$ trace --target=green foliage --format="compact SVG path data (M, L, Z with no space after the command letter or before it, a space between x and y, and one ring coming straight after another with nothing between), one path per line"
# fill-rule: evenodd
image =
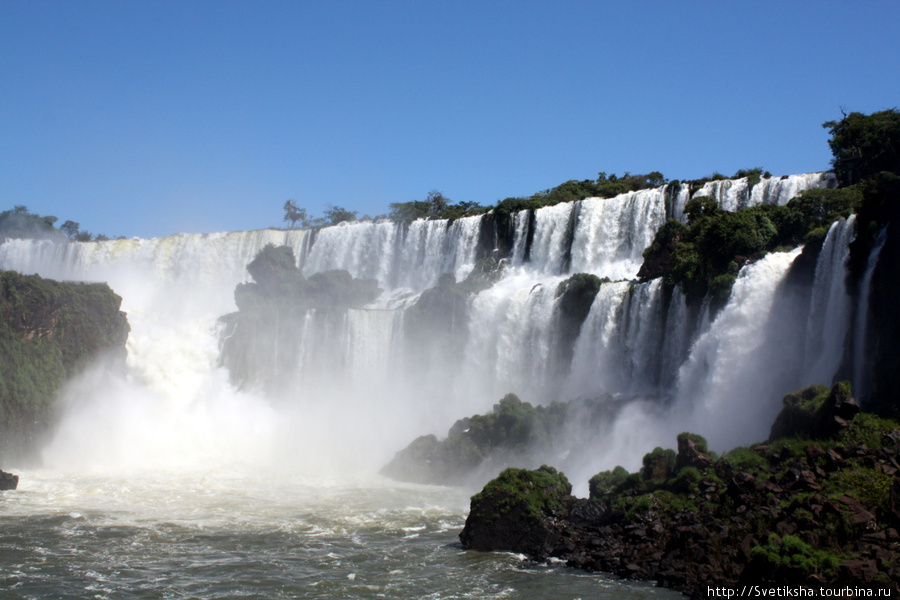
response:
M884 446L886 433L900 429L900 422L887 418L883 418L871 413L861 412L854 417L848 427L841 429L836 436L838 443L863 445L872 448L880 448ZM895 447L895 451L900 449Z
M687 218L689 223L692 223L703 217L712 217L723 211L719 209L716 199L710 196L698 196L689 200L686 204L684 209L684 213Z
M787 394L783 399L783 407L772 426L769 439L773 440L783 438L822 439L835 433L831 422L833 408L841 399L852 397L849 381L843 381L835 384L831 389L818 385L810 386L799 391Z
M390 204L389 218L394 221L399 222L410 222L419 219L427 218L431 216L431 206L428 202L422 201L409 201L411 202L393 203Z
M686 204L685 213L689 221L689 226L669 222L658 230L653 241L644 254L644 263L638 275L643 280L661 276L668 285L680 284L690 299L697 300L711 293L714 298L723 300L728 297L741 265L778 248L795 246L803 242L811 232L830 225L834 220L848 214L853 206L862 201L859 190L809 190L785 206L763 205L732 212L721 211L713 198L704 196L693 198Z
M424 201L417 201L390 203L389 219L398 222L410 222L417 219L455 219L480 214L489 210L475 202L461 202L454 204L438 190L432 190Z
M544 465L535 470L507 468L496 478L488 483L481 492L472 497L472 506L496 507L497 515L478 515L484 518L501 517L515 510L519 510L526 519L537 520L555 513L563 512L566 508L565 500L571 493L571 485L565 475L554 468Z
M689 268L684 263L686 256L684 247L680 256L676 258L675 253L687 236L689 231L688 227L679 221L669 218L657 231L653 241L643 252L644 261L638 274L639 279L646 280L661 276L665 277L665 283L672 285L676 282L673 273L682 271ZM676 260L682 261L676 266Z
M751 551L751 560L761 564L770 572L781 566L799 568L808 575L821 575L832 576L841 562L841 557L823 551L817 550L797 537L792 535L779 536L773 533L769 535L765 544L754 547Z
M287 200L285 203L283 208L285 212L283 221L291 223L291 228L293 229L299 221L301 228L307 228L309 221L306 209L298 206L294 200Z
M743 447L738 447L733 449L724 455L723 459L732 464L738 470L744 471L752 474L760 472L768 466L768 461L758 452L751 448Z
M691 494L696 492L698 484L702 478L700 471L696 467L688 466L681 469L676 476L673 481L669 482L668 487L675 492L682 494Z
M625 518L628 521L632 521L638 516L650 512L654 505L654 497L650 494L642 494L634 499L626 511Z
M357 211L351 211L345 208L333 205L329 205L327 209L324 212L324 217L328 225L336 225L342 222L351 222L357 220Z
M433 452L423 461L416 457L414 449L410 446L399 452L383 471L387 475L406 480L437 482L460 481L488 457L499 456L506 460L511 458L528 457L531 452L546 446L558 438L570 415L568 403L555 402L545 406L535 406L521 400L514 394L508 394L494 405L491 413L470 416L458 421L451 427L445 440L438 442Z
M834 496L848 495L868 506L883 509L888 509L890 501L890 492L893 478L880 470L861 465L855 465L854 467L839 470L830 477L824 490L825 493Z
M642 477L646 480L661 479L666 479L675 472L676 462L676 454L674 450L657 447L652 451L643 457L643 467L641 473Z
M839 121L829 121L823 124L831 136L829 143L834 158L832 164L839 179L846 184L852 184L864 179L875 176L878 172L886 171L900 174L900 113L895 108L866 115L856 112L852 112Z
M589 497L593 500L598 500L603 497L606 496L623 483L629 475L626 469L620 466L616 466L613 470L600 472L589 479Z
M677 440L680 444L687 440L692 441L700 452L704 453L708 453L708 443L706 439L698 434L687 432L678 433Z
M74 238L78 233L80 229L80 224L71 220L67 220L60 226L60 230L64 232L69 238Z
M30 432L46 424L50 416L55 394L63 383L78 372L92 359L104 351L114 351L124 358L124 346L129 329L124 314L119 311L121 300L106 284L63 283L8 271L0 273L0 429L7 431L12 429Z
M765 171L760 167L749 169L739 169L732 177L732 179L738 179L746 177L748 180L748 186L752 187L759 183L763 177L770 178L772 174L767 171Z
M25 206L17 205L13 209L0 212L0 236L15 238L39 238L59 236L59 231L54 228L54 224L58 219L54 216L41 216L31 213Z

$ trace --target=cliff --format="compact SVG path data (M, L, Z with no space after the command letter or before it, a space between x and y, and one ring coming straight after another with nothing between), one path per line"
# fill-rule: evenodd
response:
M114 360L124 360L129 327L125 314L120 311L121 299L105 284L59 282L6 270L0 274L0 453L7 457L26 453L52 420L55 395L63 384L99 356L109 354Z

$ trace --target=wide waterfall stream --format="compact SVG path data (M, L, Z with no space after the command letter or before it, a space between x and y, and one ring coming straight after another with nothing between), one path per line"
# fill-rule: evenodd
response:
M698 431L718 450L764 439L784 393L833 375L852 319L843 275L853 219L832 225L810 291L788 294L783 284L799 251L775 253L742 269L726 306L717 315L691 314L679 289L666 299L660 281L634 282L642 252L666 217L680 218L688 193L664 188L537 209L531 219L515 214L513 242L501 280L468 299L466 323L456 343L429 338L411 350L403 311L446 273L461 281L474 269L484 235L481 216L446 221L351 223L317 231L262 231L84 243L8 240L0 246L0 267L62 280L105 281L120 295L131 326L125 372L99 364L69 385L60 399L60 422L42 453L41 466L1 465L21 475L19 490L0 496L4 598L641 598L674 594L644 584L624 583L555 565L531 565L518 556L463 551L456 539L479 481L467 488L398 483L375 474L393 455L422 433L443 436L456 419L486 411L509 391L532 403L609 394L636 398L600 431L579 431L567 452L537 458L564 469L579 495L585 495L589 476L619 464L633 470L654 446L672 447L678 431ZM264 393L260 380L236 386L219 360L223 331L219 317L235 311L234 288L250 279L245 267L266 244L289 245L304 276L335 268L377 281L383 292L375 302L332 322L310 309L290 343L296 358L290 373L278 373L278 393ZM556 285L576 271L610 278L594 301L566 363L559 362ZM826 176L814 174L763 182L749 190L746 181L718 182L701 191L730 208L763 202L783 203L804 189L830 184ZM248 359L258 377L274 366Z

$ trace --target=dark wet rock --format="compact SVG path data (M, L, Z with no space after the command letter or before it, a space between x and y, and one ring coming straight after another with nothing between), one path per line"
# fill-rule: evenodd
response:
M851 416L844 438L830 438L822 442L773 440L771 444L713 460L700 436L679 434L677 466L667 479L660 477L668 462L660 447L647 455L639 474L617 469L597 474L591 480L591 499L569 497L566 485L523 485L527 493L539 492L540 501L522 502L519 493L493 482L475 498L461 540L466 548L517 551L539 561L554 557L574 568L609 573L622 578L651 581L695 597L704 597L709 582L724 585L882 586L900 593L900 535L897 531L900 508L900 477L892 462L897 454L889 440L879 445L872 442L871 420L860 426ZM833 406L848 406L843 400Z
M18 475L16 475L0 470L0 491L5 490L13 490L17 489L19 479Z

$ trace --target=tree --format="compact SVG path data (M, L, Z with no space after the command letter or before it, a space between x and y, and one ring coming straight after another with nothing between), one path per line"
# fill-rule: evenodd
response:
M832 163L835 172L841 182L846 185L851 185L884 171L900 173L900 112L895 108L866 115L856 112L852 112L839 121L829 121L823 124L832 136L828 143L834 157Z
M389 218L397 222L410 222L422 218L427 218L431 210L431 206L428 202L422 201L409 201L411 202L393 203L389 204L390 211Z
M356 219L357 212L333 205L329 205L328 209L324 213L325 218L330 225L335 225L342 222L346 222L355 221Z
M448 207L450 203L450 199L446 197L438 190L431 190L428 194L426 201L430 206L430 210L431 216L440 217Z
M78 233L80 228L80 224L71 220L67 220L60 226L60 230L64 232L69 238L74 238Z
M306 209L298 207L295 201L289 198L285 203L283 208L285 212L284 218L284 222L291 221L291 229L293 229L299 220L301 228L307 228L308 220Z

